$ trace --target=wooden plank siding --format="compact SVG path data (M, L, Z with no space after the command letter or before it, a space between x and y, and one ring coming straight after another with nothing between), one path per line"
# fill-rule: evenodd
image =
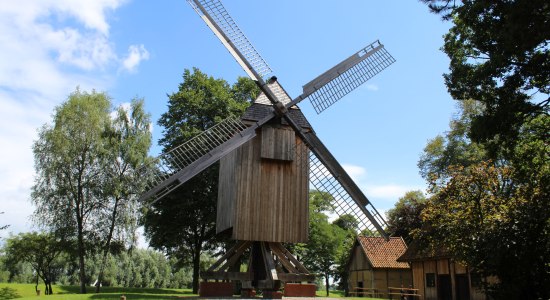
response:
M295 131L290 128L287 129L283 128L277 128L269 126L263 126L261 136L262 140L261 151L261 157L267 159L273 159L277 160L290 161L294 160L296 143L295 135Z
M308 228L308 215L309 173L308 164L295 159L295 154L283 154L290 145L294 145L292 150L307 153L307 148L299 138L295 136L294 131L282 129L262 129L255 138L246 143L221 160L218 200L217 232L232 228L232 238L238 240L246 240L276 242L307 242ZM264 133L269 136L263 139ZM288 141L293 138L293 142Z
M467 267L461 264L446 258L442 258L438 259L428 259L420 261L415 261L411 262L414 288L418 289L424 300L436 300L440 298L438 294L438 275L450 275L451 280L452 296L453 300L457 299L458 295L457 276L466 276L468 283L469 299L474 300L485 300L486 296L482 291L472 286L472 283L470 273ZM427 287L426 274L428 274L433 272L435 280L435 287Z

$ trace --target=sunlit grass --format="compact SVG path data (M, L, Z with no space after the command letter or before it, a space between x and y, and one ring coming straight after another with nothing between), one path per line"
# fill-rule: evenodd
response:
M192 294L190 289L163 289L141 288L102 287L101 292L96 295L94 287L87 287L87 294L79 294L79 286L70 286L52 285L53 295L44 296L44 285L39 285L41 295L38 297L35 291L35 284L30 284L0 283L0 299L9 299L2 296L1 292L5 287L11 292L16 294L21 299L35 299L45 297L44 299L51 300L66 300L73 299L77 300L86 299L113 299L120 300L120 296L125 295L127 300L137 300L142 299L146 300L155 299L176 299L186 297L198 296L196 294Z
M37 296L34 284L0 283L0 300L7 299L12 299L14 295L21 300L36 299L40 298L46 300L83 300L87 299L108 300L119 300L122 295L126 296L126 300L143 300L166 299L179 299L189 297L197 297L197 295L192 293L190 289L163 289L141 288L103 287L102 286L101 292L96 294L94 287L87 287L87 294L79 294L79 286L73 286L52 285L54 295L44 296L44 285L40 283L39 287L41 296ZM330 291L328 298L344 298L344 292L342 291ZM316 292L317 297L327 298L325 290ZM377 300L377 298L369 298L365 297L359 298L345 298L352 300Z

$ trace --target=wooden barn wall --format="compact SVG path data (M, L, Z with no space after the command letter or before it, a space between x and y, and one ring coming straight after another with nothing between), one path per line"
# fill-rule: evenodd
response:
M432 273L436 274L436 287L428 287L425 285L425 300L437 300L437 262L435 261L424 261L423 264L424 279L425 279L425 274L428 273ZM425 283L426 284L425 280L424 281L424 285Z
M470 297L471 300L487 300L486 296L482 291L471 286L471 277L467 267L458 263L452 262L447 259L439 259L441 260L421 261L412 262L412 277L414 284L413 283L414 288L419 289L419 293L423 295L423 299L428 300L438 300L437 287L438 286L437 275L450 275L451 277L453 300L457 298L456 276L461 275L468 274ZM435 287L426 287L426 273L435 273L436 285Z
M363 250L362 250L361 246L357 243L355 243L351 259L350 258L349 271L370 269L370 265L367 260Z
M350 291L354 291L356 287L358 287L358 282L363 282L363 287L366 288L371 288L373 284L373 272L370 268L366 270L358 270L352 271L350 272L349 281L349 289Z
M411 263L412 269L412 275L413 287L419 289L419 293L424 296L426 295L425 289L424 274L423 263L421 262L413 262Z
M262 141L260 132L258 136L246 143L235 151L235 163L233 172L229 171L221 176L234 176L235 179L224 179L227 183L221 191L228 194L230 199L235 192L234 208L233 238L239 240L247 240L281 242L306 242L308 233L308 164L301 164L299 160L287 161L270 160L261 158L261 148ZM307 151L300 139L295 137L296 147ZM231 180L235 181L233 189L228 187ZM218 197L226 197L223 193ZM230 200L224 200L220 202L230 202ZM231 219L230 215L223 218ZM225 207L231 207L228 203Z

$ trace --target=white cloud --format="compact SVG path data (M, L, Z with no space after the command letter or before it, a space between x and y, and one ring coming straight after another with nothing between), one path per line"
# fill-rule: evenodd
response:
M366 175L366 169L360 166L358 166L347 164L343 164L342 166L344 169L356 183L362 179L362 177Z
M371 179L368 178L366 169L360 166L348 164L343 164L343 167L354 181L363 191L369 199L377 199L386 201L395 202L408 191L415 190L422 190L423 188L418 186L404 185L392 183L373 184ZM380 179L375 181L380 182Z
M123 60L122 64L122 68L129 72L135 72L137 68L141 61L150 59L149 58L149 52L145 49L144 45L131 45L130 47L129 45L128 53L127 57Z
M30 201L30 188L33 183L33 166L32 143L37 138L36 131L43 123L48 122L55 106L59 104L78 86L83 90L106 90L124 60L117 56L113 42L109 37L109 14L122 5L126 0L40 0L20 0L18 1L4 1L0 7L0 86L0 154L3 158L0 162L0 211L6 212L0 216L0 225L11 224L10 228L0 234L5 235L10 231L18 232L31 229L28 217L32 211ZM142 44L137 50L138 60L134 67L134 71L139 62L149 56Z
M370 197L377 198L381 198L396 201L401 197L408 191L413 190L417 190L420 188L416 187L406 186L394 184L386 184L382 185L369 185L365 186L366 192Z
M378 91L379 89L379 87L377 85L373 84L366 84L365 87L367 90L372 91Z

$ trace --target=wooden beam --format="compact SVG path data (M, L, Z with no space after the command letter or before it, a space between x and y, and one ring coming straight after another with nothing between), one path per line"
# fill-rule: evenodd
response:
M229 258L224 265L223 265L219 268L220 272L222 270L226 270L230 268L236 264L234 263L237 263L239 259L246 250L251 247L252 243L251 241L246 241L237 249L235 249L234 253Z
M219 259L206 271L212 272L226 260L232 256L233 256L236 251L242 246L248 242L245 241L237 241L237 243L231 248Z
M309 274L311 273L285 248L279 243L272 243L275 247L279 249L294 265L298 270L300 273L304 273Z
M287 257L277 246L276 246L272 244L276 244L272 242L269 244L272 251L279 259L279 260L287 270L291 273L299 273L299 272L295 266L291 263Z

